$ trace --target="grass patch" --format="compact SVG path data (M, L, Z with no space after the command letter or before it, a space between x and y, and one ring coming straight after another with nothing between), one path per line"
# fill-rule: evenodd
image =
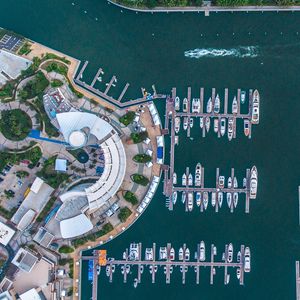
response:
M39 222L43 221L46 216L47 216L54 204L56 200L56 198L55 197L51 197L43 209L40 213L37 218L37 222Z
M149 181L150 180L146 177L140 174L134 174L130 176L132 177L131 178L133 181L134 182L141 185L146 186L148 185Z
M146 163L151 161L152 159L152 157L146 154L138 154L134 156L133 159L135 162L140 163Z
M69 65L72 63L67 59L65 57L61 57L53 53L46 53L43 58L43 61L50 59L54 59L59 60Z
M132 213L132 211L127 207L123 207L125 208L121 208L119 214L118 213L118 218L119 218L121 222L126 222L126 221L128 218Z
M31 44L27 42L25 42L23 46L21 48L18 53L20 55L26 55L30 53L31 51Z
M132 141L135 143L140 143L147 139L148 138L148 134L147 131L142 131L144 132L136 133L131 133L130 138L131 136Z
M133 192L129 191L126 191L123 196L125 200L129 202L133 205L136 205L138 202L138 200L136 196Z
M127 126L132 123L135 117L135 112L133 111L128 111L126 114L119 118L119 121L126 126Z
M0 90L0 99L11 98L13 95L13 93L15 85L15 81L9 81L11 82L7 82Z
M14 214L17 210L17 208L14 208L10 210L10 211L6 209L1 206L0 207L0 215L5 218L7 219L11 219Z
M48 73L53 71L54 72L58 73L62 75L67 76L68 68L68 67L63 64L56 62L48 62L50 63L46 63L43 67Z
M63 245L58 249L59 253L68 254L74 252L74 248L70 246L66 245Z
M51 82L51 87L56 88L56 87L60 87L64 84L63 83L62 81L57 79L53 79Z

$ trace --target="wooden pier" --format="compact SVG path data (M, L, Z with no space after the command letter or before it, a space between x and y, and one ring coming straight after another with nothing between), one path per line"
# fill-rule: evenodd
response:
M300 270L299 261L296 261L296 300L300 300Z
M98 79L100 74L103 74L103 72L102 68L99 68L91 84L92 88L93 87Z

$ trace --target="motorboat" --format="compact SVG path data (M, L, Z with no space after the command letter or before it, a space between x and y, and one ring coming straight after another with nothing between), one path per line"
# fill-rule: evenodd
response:
M201 170L202 172L201 164L199 163L197 163L195 171L195 186L201 186Z
M250 199L255 199L256 197L257 191L258 179L258 175L257 170L255 166L254 165L251 169L250 182Z
M237 207L238 201L238 194L239 193L235 192L233 194L233 202L235 209Z
M190 173L188 177L188 185L191 186L193 185L193 175Z
M227 262L231 263L233 259L233 246L231 242L228 246L228 251Z
M196 98L195 97L192 101L192 113L200 113L200 99Z
M97 275L100 275L101 269L100 265L97 265Z
M170 273L171 275L173 271L173 266L172 265L169 267Z
M244 119L244 132L245 136L246 136L248 137L250 133L250 121L248 119Z
M233 118L229 118L228 123L228 133L227 131L229 141L231 141L233 137Z
M189 248L186 248L185 251L185 261L189 261L190 259L190 252Z
M230 274L227 274L226 279L226 285L229 284L230 280Z
M214 120L214 131L216 134L219 130L219 119L217 118L215 119Z
M182 175L182 185L185 186L186 186L187 182L187 177L185 173Z
M229 189L232 188L232 179L233 178L229 177L227 183L227 185Z
M129 253L129 260L139 260L139 245L136 243L132 243L130 244Z
M238 184L237 179L235 176L233 182L233 187L236 188L238 188Z
M225 118L221 118L220 123L220 128L221 136L225 136L224 135L226 131L226 120Z
M180 98L177 96L175 99L175 110L178 111L180 110Z
M210 118L208 117L206 117L205 122L206 131L208 132L210 128Z
M213 207L216 205L216 192L212 192L211 199L211 203Z
M199 207L201 204L201 192L197 192L196 195L196 205Z
M208 205L208 201L209 195L208 197L208 192L204 192L203 195L203 204L205 211L207 209Z
M246 100L246 92L245 91L241 91L241 99L240 97L241 101L241 104L244 104Z
M224 188L225 184L225 177L223 176L219 176L218 184L220 188Z
M187 130L188 124L188 117L184 117L183 128L185 130Z
M194 119L191 117L189 120L189 124L190 128L192 128L194 123Z
M175 127L174 125L175 129L174 127L175 133L178 133L180 130L180 117L176 117L175 120Z
M115 265L113 265L111 266L112 272L113 273L114 273L116 268Z
M154 269L153 265L151 265L150 264L149 269L151 275L154 271ZM166 267L165 266L165 268L166 268Z
M130 269L130 265L126 265L125 270L127 275L128 273L129 275Z
M211 97L210 97L207 103L206 109L207 111L207 113L211 113L212 111L212 101Z
M136 287L137 289L138 283L138 279L136 278L135 277L133 285L135 289Z
M152 261L153 259L153 249L151 248L146 248L145 251L145 260L148 261Z
M181 265L180 267L180 271L181 273L189 271L188 270L188 266L184 265L186 266Z
M178 258L181 262L183 259L183 254L184 252L182 247L180 247L179 252L179 258Z
M246 272L250 272L251 268L251 257L250 248L248 247L245 248L244 257L244 271Z
M177 191L174 191L172 195L172 201L173 205L175 205L177 200Z
M247 179L245 178L243 178L243 187L245 188L247 184Z
M259 110L260 98L259 93L256 89L253 94L252 105L252 123L254 124L258 124L259 122Z
M237 279L240 279L241 275L241 271L240 268L237 268L236 273Z
M238 105L236 96L235 96L232 103L232 112L233 114L237 114L238 110Z
M223 201L223 193L222 192L218 192L218 204L220 208L221 208Z
M188 108L188 107L187 104L188 106L188 102L187 98L184 98L183 101L183 112L187 112Z
M191 212L193 208L193 199L194 201L193 197L193 193L191 192L189 192L188 195L188 200L187 207L188 205L188 210Z
M170 251L169 259L172 260L176 259L175 258L175 252L174 248L171 248Z
M215 114L219 113L220 109L220 99L218 94L217 94L215 99L214 106L214 113L217 113Z
M200 117L200 128L202 129L204 125L203 117Z
M241 251L238 251L237 256L237 262L240 263L241 259Z
M231 208L232 202L232 194L228 192L227 191L227 195L226 193L228 207Z
M200 243L200 247L199 260L201 261L205 261L206 257L205 249L205 245L204 241L201 241Z
M124 274L125 272L125 266L121 266L121 274Z
M186 193L184 190L182 193L182 203L185 203L186 199Z
M174 171L173 176L173 184L176 185L177 183L177 175Z
M167 259L167 248L165 247L160 247L159 254L159 259L162 260Z
M156 265L154 265L154 272L156 273L158 270L158 266Z

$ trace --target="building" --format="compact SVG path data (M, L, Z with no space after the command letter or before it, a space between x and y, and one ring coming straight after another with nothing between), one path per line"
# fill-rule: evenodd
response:
M62 172L66 172L67 170L67 160L65 159L58 159L58 157L55 161L55 171Z
M37 258L34 254L23 248L20 248L15 256L12 261L12 265L13 264L19 268L21 270L25 272L30 273L33 268L38 261L38 256Z
M0 300L12 300L12 298L8 291L6 291L0 294Z
M23 300L42 300L42 299L36 289L32 288L34 289L31 289L24 293L20 295L20 299Z
M5 246L8 244L14 235L15 234L15 230L12 229L5 224L0 221L0 243Z

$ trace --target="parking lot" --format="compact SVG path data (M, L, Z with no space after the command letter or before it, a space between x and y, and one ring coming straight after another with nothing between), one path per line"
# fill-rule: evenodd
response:
M0 49L5 49L10 51L15 52L20 48L23 43L22 39L21 39L18 37L13 36L6 34L5 34L0 41Z

